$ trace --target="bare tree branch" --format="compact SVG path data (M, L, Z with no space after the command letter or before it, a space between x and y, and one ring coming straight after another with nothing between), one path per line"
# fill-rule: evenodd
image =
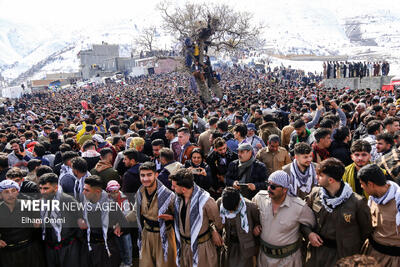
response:
M157 29L155 26L151 26L143 29L139 35L135 38L135 44L141 48L150 52L157 49L156 34L157 36Z
M254 25L253 20L253 15L248 12L240 12L234 10L226 4L210 4L191 2L187 2L182 6L178 6L171 3L166 0L164 0L157 5L162 17L164 30L172 35L180 42L193 43L193 47L186 45L185 55L194 60L204 68L206 68L204 60L205 52L210 47L218 51L222 51L235 52L241 49L257 48L263 45L263 41L260 36L264 28L263 25ZM209 101L210 97L204 99L207 94L203 90L208 90L202 75L195 75L197 85L200 89L202 97L205 101ZM198 53L195 58L190 50L195 48ZM187 65L187 71L192 71L191 66ZM210 88L219 86L215 83L213 83ZM221 92L215 93L220 97ZM209 75L208 80L213 79Z

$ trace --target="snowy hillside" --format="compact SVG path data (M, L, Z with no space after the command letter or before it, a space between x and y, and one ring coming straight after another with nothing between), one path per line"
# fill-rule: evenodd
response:
M264 23L266 27L264 36L266 40L265 50L271 55L286 58L301 55L306 60L322 60L327 58L347 58L357 60L388 60L392 64L391 73L400 71L400 7L394 7L394 0L381 0L380 8L376 10L376 2L364 0L352 0L349 8L343 8L349 5L349 1L339 0L329 6L323 6L322 1L316 0L301 1L295 0L267 1L263 0L241 1L234 1L222 0L231 4L237 9L253 12L256 20ZM65 26L61 27L49 23L45 26L36 24L14 22L10 19L0 19L0 74L8 81L18 83L27 79L39 79L44 77L46 73L61 72L75 72L79 70L79 61L76 54L82 49L88 49L91 44L104 42L121 45L121 57L130 55L134 38L142 27L151 24L159 24L159 16L152 5L142 11L135 9L135 16L126 14L121 18L105 21L101 19L90 25L74 23L74 27ZM162 48L171 48L172 42L164 35ZM312 64L319 72L322 64Z

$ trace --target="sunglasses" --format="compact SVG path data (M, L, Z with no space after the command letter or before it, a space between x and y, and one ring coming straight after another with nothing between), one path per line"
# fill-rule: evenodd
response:
M267 183L267 189L269 187L273 190L275 190L277 188L284 188L282 186L269 183Z

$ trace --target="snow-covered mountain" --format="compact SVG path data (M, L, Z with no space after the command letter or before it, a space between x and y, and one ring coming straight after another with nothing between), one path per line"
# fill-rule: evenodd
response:
M276 1L255 0L251 1L237 1L233 4L235 8L254 12L256 20L263 22L266 26L264 35L266 40L265 50L272 55L289 58L298 55L296 59L315 60L323 60L322 56L333 58L347 58L357 60L388 60L392 65L392 73L396 72L400 74L400 13L399 8L395 7L394 0L381 0L383 5L369 5L367 0L335 1L335 6L322 6L320 0L286 0ZM120 55L125 56L130 55L134 39L142 27L154 22L151 18L146 20L134 18L119 18L121 19L103 22L100 18L98 24L73 28L67 27L52 27L52 25L41 26L14 22L8 19L0 19L0 76L10 83L19 83L27 79L43 79L46 73L61 72L74 72L79 70L79 60L76 56L81 49L88 49L92 44L104 42L121 45ZM172 41L168 42L168 38L164 36L164 43L162 48L170 48ZM156 10L153 17L159 17Z

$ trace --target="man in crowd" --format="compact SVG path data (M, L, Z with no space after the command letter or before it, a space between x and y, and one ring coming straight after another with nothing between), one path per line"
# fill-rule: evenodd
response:
M32 221L36 218L37 219L39 215L26 210L24 212L21 207L21 201L18 197L19 187L18 183L11 180L4 180L0 182L0 195L2 200L0 203L0 266L23 266L42 267L46 265L42 246L36 239L36 231L33 227L39 227L38 223L33 225ZM33 220L24 223L21 218L27 218Z
M371 146L371 150L370 153L371 157L371 161L374 161L378 159L381 155L381 154L377 152L376 143L377 143L376 138L383 130L383 127L381 122L377 120L371 120L367 125L367 130L368 136L362 140L368 141Z
M330 156L329 150L328 150L331 144L331 130L326 128L319 128L315 131L314 135L315 141L312 145L312 148L313 162L318 163L326 159Z
M290 157L286 149L280 146L280 137L272 133L268 138L267 147L261 149L257 154L256 158L260 161L264 163L268 170L268 174L278 170L282 170L282 167L286 165L291 163Z
M157 131L153 132L150 137L151 141L153 141L157 139L162 139L164 143L164 145L168 146L169 145L168 141L169 142L166 136L166 130L165 128L166 122L165 120L160 118L160 119L157 120Z
M360 181L357 176L358 171L364 166L370 163L371 156L370 151L371 153L371 147L370 143L364 140L357 140L352 144L351 149L351 157L354 162L345 168L345 172L343 176L343 181L351 186L353 191L358 194L368 199L368 194L362 189Z
M225 140L221 137L215 139L213 145L213 149L208 155L206 159L207 163L210 167L213 180L213 184L210 190L211 195L216 199L218 199L222 192L222 190L225 185L225 176L228 171L228 167L231 162L238 159L238 155L229 149L227 145Z
M257 154L259 150L260 150L266 146L264 142L260 137L256 135L256 131L257 132L254 124L252 123L246 124L248 132L247 133L246 141L253 146L253 147L255 154Z
M247 143L246 136L247 138L247 128L245 124L241 123L236 125L235 125L233 129L234 137L238 144L239 147L242 144Z
M291 137L289 147L289 151L292 155L296 154L294 152L294 148L297 143L302 142L306 143L310 145L313 143L314 139L312 135L310 130L306 128L306 126L305 122L301 119L298 120L293 123L294 130L295 128L295 133L291 135Z
M165 145L164 146L164 141L161 139L156 139L151 142L152 147L153 155L152 161L155 163L157 172L158 172L162 169L162 165L160 161L160 151Z
M334 158L328 158L319 164L317 170L317 175L319 187L314 187L310 195L306 196L306 201L309 207L313 210L317 223L314 229L305 226L303 232L310 242L309 255L306 266L335 266L338 259L360 253L363 244L367 237L371 234L372 230L371 218L368 206L361 196L354 193L350 186L342 181L342 177L345 171L345 167L342 162Z
M293 162L284 166L282 170L286 172L290 176L291 180L290 194L297 196L303 199L310 193L313 187L317 185L317 182L315 166L312 160L312 151L311 147L307 143L301 142L302 143L297 143L294 147L295 158Z
M383 120L384 133L385 132L389 133L393 135L396 133L396 131L400 130L400 122L398 118L392 117L388 117Z
M110 267L118 267L120 264L120 256L115 238L115 236L121 236L122 232L120 228L125 226L126 220L121 210L112 208L107 192L102 189L103 184L100 178L96 175L87 177L84 181L84 197L83 220L80 224L80 229L86 229L87 253L87 265L83 266Z
M218 131L222 134L222 138L225 140L228 147L231 151L236 153L237 152L238 144L233 135L233 134L228 131L229 130L228 125L229 127L228 122L227 122L223 120L221 122L221 120L217 123L217 127Z
M59 211L55 206L51 205L41 210L42 226L42 238L46 244L45 248L47 264L49 266L81 266L81 261L80 256L81 246L79 241L80 231L78 227L83 217L81 212L77 209L65 210L69 207L77 206L77 202L73 197L63 193L61 189L58 185L58 176L52 173L41 175L39 182L40 191L41 195L44 200L54 200L58 202L60 207ZM51 223L46 223L47 220Z
M79 202L83 202L83 195L85 179L91 175L87 168L87 164L85 160L81 157L76 157L71 160L71 163L72 171L76 179L75 181L74 188L74 195L75 199Z
M78 153L71 151L67 151L62 154L62 157L63 163L61 166L59 178L59 184L62 188L63 192L69 194L74 194L74 189L76 178L72 170L72 159L78 157Z
M372 256L376 259L380 266L386 266L391 267L398 266L400 259L400 238L399 234L400 228L400 187L395 183L391 181L387 181L385 176L381 169L376 164L371 164L365 166L359 170L358 177L364 190L370 197L368 204L370 207L373 225L373 233L369 237L364 249L365 254Z
M87 161L88 167L89 170L93 169L96 165L100 159L100 153L96 151L96 147L93 141L90 139L83 144L82 149L83 150L82 157Z
M222 266L225 267L233 266L242 267L248 267L253 266L253 262L254 258L257 254L258 248L256 238L253 234L254 229L260 229L260 213L257 206L252 202L244 198L236 188L228 187L223 190L222 197L217 202L224 227L224 231L223 240L226 248L221 256L222 258Z
M262 123L259 127L259 135L262 139L265 142L263 143L267 142L270 135L273 134L280 136L281 136L281 130L277 127L276 123L272 114L267 114L263 116L263 125Z
M171 189L172 184L168 177L172 174L173 174L183 166L180 162L174 160L174 155L172 150L167 148L162 148L160 151L160 161L163 167L159 174L157 178L160 181L169 189Z
M269 174L264 164L256 159L253 154L253 148L250 144L244 143L239 146L238 151L238 155L239 159L234 161L230 163L228 167L228 171L225 177L226 186L232 186L237 189L240 189L241 194L248 199L252 199L256 195L258 191L263 189L266 185L267 178Z
M122 192L128 194L128 199L133 202L134 198L133 197L141 185L139 173L139 169L140 165L139 161L139 152L134 149L129 149L124 151L124 158L123 160L125 165L128 169L125 173L122 178Z
M377 141L376 145L376 149L378 153L382 156L386 155L386 154L390 153L394 146L394 142L393 135L392 135L388 133L382 133L378 135L377 134L376 141Z
M210 140L210 136L212 132L216 131L217 127L218 118L214 117L211 117L209 121L209 129L202 133L200 135L198 139L198 144L201 150L205 155L209 153L211 146Z
M8 159L9 167L17 167L27 171L27 164L29 160L33 157L32 153L26 150L21 143L19 139L14 139L10 141L11 149L12 147L12 152L8 154Z
M221 237L218 232L222 229L222 224L217 205L215 201L210 194L199 187L194 182L194 178L192 172L187 169L182 169L170 177L172 181L172 187L177 195L175 202L174 224L177 240L177 245L178 249L177 260L181 267L189 267L218 266L218 258L217 251L215 246L222 246L223 242Z
M186 160L190 159L190 155L193 149L197 147L191 143L190 142L189 140L190 136L190 132L188 128L183 127L178 130L178 139L179 143L181 146L181 153L179 157L179 163L180 161L183 165L184 164Z
M283 171L276 171L270 175L268 182L268 191L262 190L253 198L253 202L257 205L260 211L260 218L261 226L256 228L253 233L257 236L260 236L260 251L257 260L257 266L302 266L302 257L300 249L301 245L301 240L300 225L306 225L312 229L315 225L315 219L312 211L301 198L289 196L290 179L289 175Z
M11 180L15 182L19 185L19 192L20 196L27 196L31 198L35 198L35 199L39 197L39 190L38 186L34 182L25 180L25 178L21 169L16 167L12 167L6 174L6 179Z
M165 134L170 144L170 148L174 153L174 158L177 162L179 159L179 158L181 151L181 146L179 143L177 135L177 131L176 129L172 127L168 127Z
M135 204L132 212L127 215L128 221L137 221L139 230L139 239L138 241L140 253L140 258L139 265L151 267L166 266L176 267L176 250L175 235L173 227L173 219L175 195L157 179L157 175L155 164L151 162L145 162L140 167L140 177L142 185L139 189L136 198Z
M104 184L103 189L105 189L108 182L112 180L120 181L120 178L117 171L114 169L112 164L113 154L112 150L109 148L103 148L100 152L100 160L92 170L90 171L91 175L97 175L100 177Z

